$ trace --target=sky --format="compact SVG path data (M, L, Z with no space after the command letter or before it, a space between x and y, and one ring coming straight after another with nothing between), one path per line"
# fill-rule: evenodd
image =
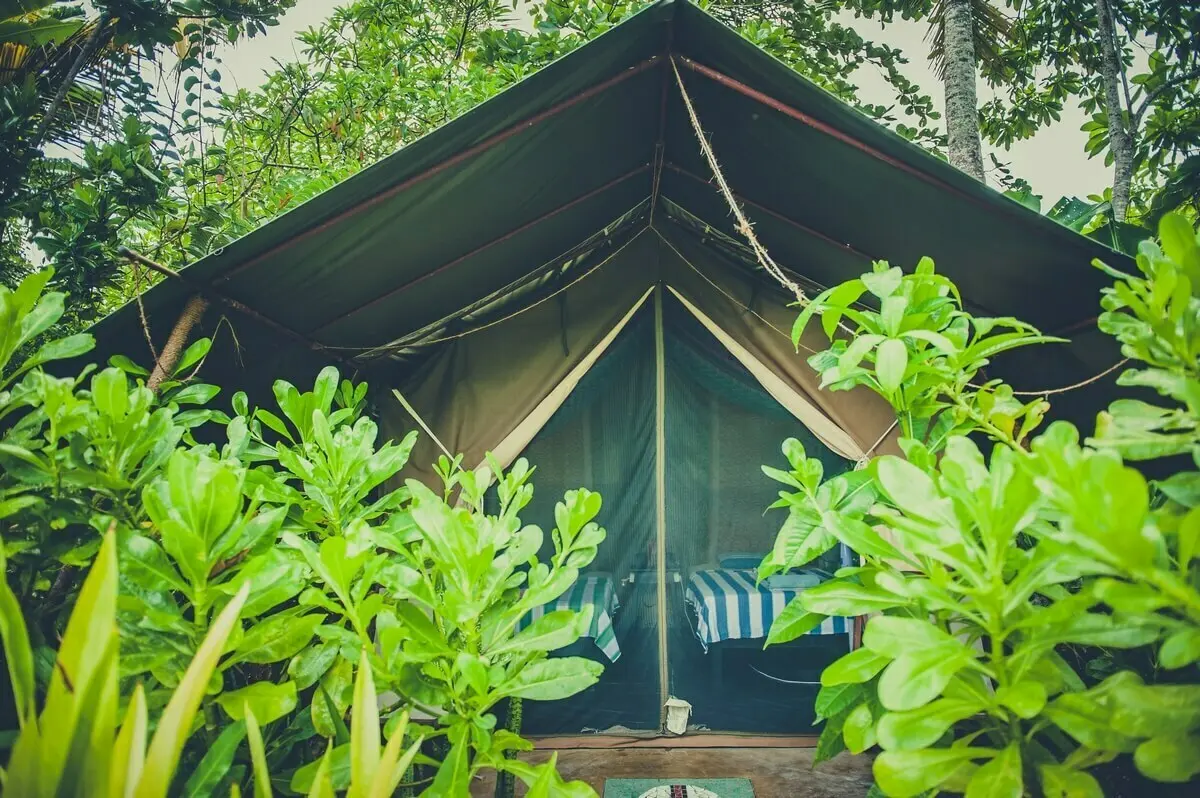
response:
M1110 175L1101 158L1089 159L1084 151L1086 136L1079 128L1088 118L1074 106L1065 107L1061 122L1043 129L1031 139L1014 145L1009 151L996 150L997 159L1010 164L1014 174L1029 181L1035 193L1043 195L1042 210L1047 211L1059 197L1100 193L1110 181ZM333 0L298 0L297 5L283 15L278 26L268 29L268 36L240 41L222 52L224 81L228 87L252 88L262 82L265 73L275 68L274 60L287 61L300 59L301 52L295 38L298 32L320 24L340 3ZM880 23L846 17L842 22L852 25L866 38L901 49L910 60L904 68L905 74L931 96L940 111L942 106L941 88L926 60L925 25L898 19L883 28ZM861 101L874 104L891 104L892 97L882 77L869 69L862 69L853 77L861 90ZM509 24L519 27L529 25L523 1ZM979 100L981 104L991 98L988 88L980 83ZM985 144L985 166L991 167Z

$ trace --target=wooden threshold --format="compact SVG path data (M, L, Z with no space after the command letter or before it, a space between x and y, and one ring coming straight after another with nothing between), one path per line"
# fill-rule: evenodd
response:
M571 736L529 737L537 750L656 748L815 748L818 740L817 735L775 736L749 734L697 733L674 737L646 737L607 735L602 734Z

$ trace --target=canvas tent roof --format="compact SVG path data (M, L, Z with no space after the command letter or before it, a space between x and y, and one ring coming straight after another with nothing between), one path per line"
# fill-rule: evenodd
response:
M459 118L184 270L182 280L164 280L143 297L153 334L164 337L186 300L197 289L233 298L255 313L228 312L239 343L224 335L204 367L207 381L262 391L276 375L303 382L328 361L347 362L375 385L404 384L430 365L440 340L498 320L567 286L649 228L654 238L622 251L623 259L652 245L659 259L687 249L689 259L740 275L749 305L774 287L746 258L690 127L670 66L677 63L725 173L774 258L812 287L832 285L867 270L872 257L910 266L925 254L958 283L975 313L1021 317L1048 331L1081 335L1070 346L1010 357L999 368L1019 389L1063 385L1090 376L1117 361L1116 346L1092 330L1104 276L1088 264L1097 256L1121 268L1126 259L995 192L856 112L683 0L663 0ZM130 305L96 325L102 354L145 352L138 311ZM1108 394L1104 382L1059 401L1078 418L1093 412ZM211 332L218 314L210 311L205 322Z

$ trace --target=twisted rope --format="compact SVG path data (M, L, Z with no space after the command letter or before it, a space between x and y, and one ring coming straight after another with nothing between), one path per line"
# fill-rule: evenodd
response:
M719 189L736 220L736 228L746 239L758 262L774 279L795 296L798 303L806 306L809 301L802 288L787 276L771 257L753 231L753 227L729 186L703 129L689 94L686 89L674 57L672 55L671 66L694 133ZM1053 389L1013 391L1013 396L1046 396L1064 393L1084 387L1107 376L1128 362L1127 357L1112 366L1091 377L1069 385ZM853 336L852 331L839 322L839 327ZM983 389L980 385L968 383L972 388ZM685 260L696 272L701 272ZM871 449L880 444L882 437Z
M755 234L751 223L734 195L725 178L709 142L705 135L690 96L687 92L674 57L671 58L671 66L693 129L703 154L715 178L720 191L735 217L737 230L746 238L759 263L774 279L791 292L798 302L805 304L809 301L802 288L787 276L785 272L777 265Z

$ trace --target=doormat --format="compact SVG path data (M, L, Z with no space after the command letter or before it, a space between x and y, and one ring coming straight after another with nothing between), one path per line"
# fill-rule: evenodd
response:
M661 787L661 798L742 798L753 798L754 794L750 780L742 778L734 779L606 779L604 787L604 798L640 798L647 792ZM708 792L689 791L681 789L685 786L695 787ZM660 798L660 791L656 790L651 798ZM672 791L673 786L680 788Z

